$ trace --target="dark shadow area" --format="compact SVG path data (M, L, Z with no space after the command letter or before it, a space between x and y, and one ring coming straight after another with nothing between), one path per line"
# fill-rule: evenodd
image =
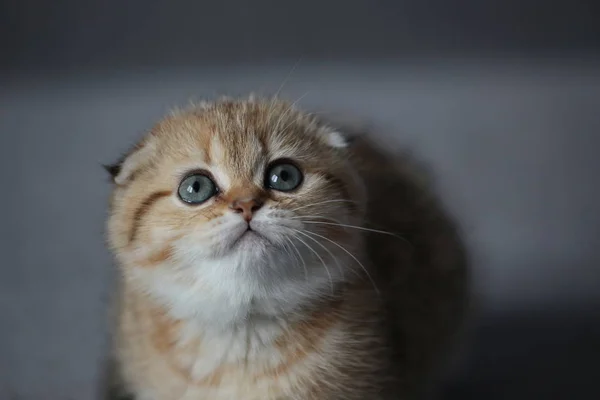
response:
M597 364L597 358L600 353L600 312L596 309L571 311L563 309L555 310L524 311L508 314L490 314L481 319L474 331L470 358L461 378L446 386L440 399L478 399L492 400L509 399L591 399L600 397L600 388L597 383L600 378L600 369Z

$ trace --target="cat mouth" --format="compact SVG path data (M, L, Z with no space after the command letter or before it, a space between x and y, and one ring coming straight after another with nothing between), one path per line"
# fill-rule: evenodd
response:
M260 246L269 245L273 243L264 235L253 229L248 225L247 229L232 243L232 247L247 246Z

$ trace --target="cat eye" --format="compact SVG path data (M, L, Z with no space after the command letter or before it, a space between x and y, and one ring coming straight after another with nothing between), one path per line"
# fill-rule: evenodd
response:
M265 186L271 189L284 192L291 191L299 187L302 182L303 176L299 168L291 163L283 161L271 164L267 171L265 179Z
M203 203L212 197L217 193L217 188L214 182L207 176L203 174L194 174L188 176L182 180L178 189L179 198L186 203L195 205Z

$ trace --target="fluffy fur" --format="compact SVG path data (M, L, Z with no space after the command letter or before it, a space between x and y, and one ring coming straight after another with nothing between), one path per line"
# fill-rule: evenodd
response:
M426 383L462 317L466 296L466 258L455 228L426 188L415 179L402 159L389 156L360 136L349 143L343 133L277 99L220 100L178 111L158 123L119 163L108 168L115 182L108 223L108 240L121 271L117 289L114 344L114 383L137 400L198 399L307 399L330 400L414 398ZM176 189L187 172L201 170L210 175L219 188L218 194L203 204L192 206L179 200ZM280 193L264 187L266 166L278 159L291 160L305 175L298 190ZM230 207L238 200L255 199L262 205L248 222Z

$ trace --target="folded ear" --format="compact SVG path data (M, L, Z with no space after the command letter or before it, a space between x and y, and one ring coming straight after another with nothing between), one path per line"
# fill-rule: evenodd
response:
M119 173L121 169L122 161L123 160L120 160L115 163L111 164L103 164L102 167L107 171L110 176L111 180L115 181L114 180L114 179Z
M347 137L341 132L337 130L326 130L322 135L322 136L328 145L334 148L346 148L349 144Z
M118 185L123 185L130 181L134 177L136 172L140 170L151 158L155 151L156 146L153 140L145 140L137 145L131 150L119 159L116 163L105 165L103 165L104 169L108 172L113 182Z
M328 121L322 130L320 135L328 145L334 148L341 149L349 147L361 136L366 132L366 128L355 123L337 121L337 122Z

